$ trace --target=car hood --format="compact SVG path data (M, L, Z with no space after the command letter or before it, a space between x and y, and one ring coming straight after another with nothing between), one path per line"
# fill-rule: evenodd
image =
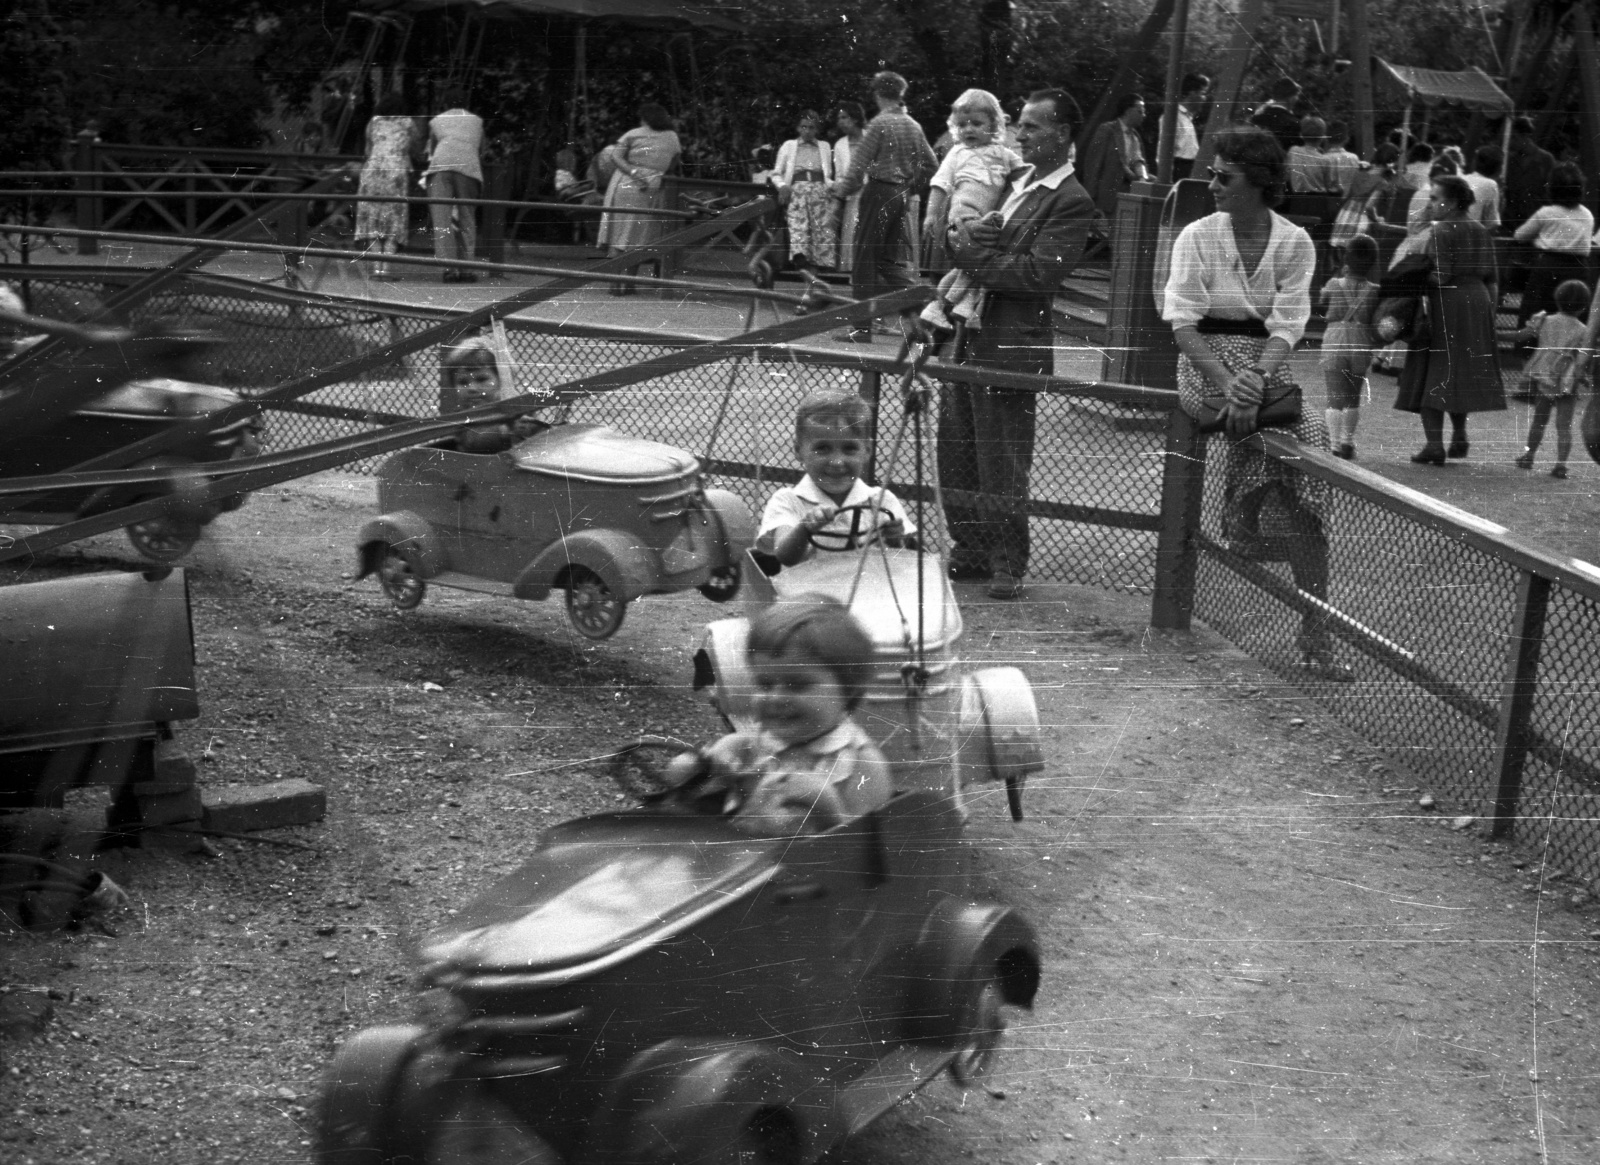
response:
M672 446L632 437L608 427L588 424L557 425L516 445L508 455L521 470L565 478L609 482L646 482L673 480L698 472L698 462L692 454Z
M243 398L238 393L226 388L169 378L146 378L127 382L87 405L84 411L175 417L192 417L210 414L240 403Z
M744 897L764 882L776 865L777 841L742 836L717 818L663 816L640 811L579 819L542 832L534 855L421 942L421 961L431 974L446 970L468 974L552 969L591 961L635 945L652 943Z

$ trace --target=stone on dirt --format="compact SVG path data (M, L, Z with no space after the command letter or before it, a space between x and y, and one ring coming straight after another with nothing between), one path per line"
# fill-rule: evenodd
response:
M262 785L213 787L202 791L203 814L202 823L203 828L237 833L313 823L322 819L326 811L326 793L323 788L303 779L293 778Z

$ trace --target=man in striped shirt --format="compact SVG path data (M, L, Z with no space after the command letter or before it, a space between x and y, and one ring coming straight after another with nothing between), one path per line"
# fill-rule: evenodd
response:
M913 250L907 210L914 189L938 167L936 158L919 124L907 114L903 100L908 83L899 74L885 71L873 76L872 89L879 112L869 123L859 146L852 151L849 171L829 188L840 216L846 199L860 190L851 293L858 301L916 284L919 278L906 261ZM871 343L871 326L858 326L834 338Z

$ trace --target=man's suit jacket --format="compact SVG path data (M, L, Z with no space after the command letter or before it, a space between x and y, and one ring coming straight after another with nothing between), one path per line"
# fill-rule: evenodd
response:
M1054 190L1043 186L1033 188L1000 231L995 248L958 244L955 248L955 262L989 292L979 330L968 334L968 354L973 361L1016 371L1048 374L1053 368L1053 298L1062 281L1081 260L1087 235L1095 217L1095 204L1075 175L1069 175Z
M1109 218L1115 215L1118 194L1129 187L1127 171L1128 160L1125 156L1125 138L1120 121L1113 119L1098 126L1091 137L1084 152L1084 161L1081 171L1081 183L1101 211Z

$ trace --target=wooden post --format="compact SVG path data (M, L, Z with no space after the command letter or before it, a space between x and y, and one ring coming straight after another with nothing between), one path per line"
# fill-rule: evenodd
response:
M1176 0L1165 84L1165 96L1159 132L1156 181L1164 185L1173 181L1173 158L1179 101L1181 90L1190 0Z
M1192 173L1202 174L1213 158L1215 134L1233 125L1245 73L1251 53L1255 45L1255 35L1263 16L1265 0L1241 0L1238 17L1231 34L1229 44L1223 55L1223 66L1215 92L1219 95L1213 104Z
M1374 120L1374 99L1372 77L1372 61L1367 16L1367 0L1349 0L1352 104L1355 122L1356 152L1369 161L1376 147Z
M97 175L82 173L74 179L74 185L84 195L76 199L76 227L81 230L99 230L102 219L101 199L94 196L101 187ZM81 172L98 171L97 135L90 129L85 129L76 134L74 150L74 168ZM98 238L82 236L77 241L77 252L81 255L98 255Z
M1519 811L1522 778L1530 740L1529 721L1536 688L1540 652L1551 584L1549 579L1525 571L1520 573L1517 584L1515 621L1512 627L1506 667L1506 688L1501 707L1497 741L1499 771L1492 829L1493 837L1504 837L1512 831Z
M1205 465L1206 441L1197 431L1196 422L1180 409L1174 408L1168 416L1165 439L1156 565L1150 625L1159 629L1188 630L1192 620L1198 552L1194 536L1200 525Z

